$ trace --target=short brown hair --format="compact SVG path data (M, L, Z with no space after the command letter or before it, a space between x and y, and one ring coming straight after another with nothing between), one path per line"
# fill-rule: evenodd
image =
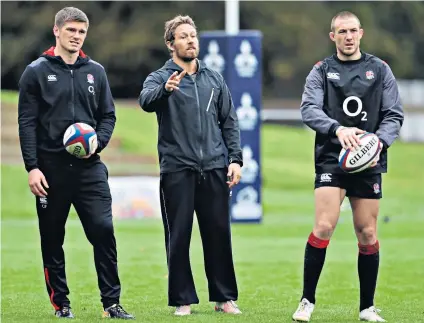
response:
M192 18L188 15L184 16L179 15L170 20L165 22L165 27L164 40L166 44L169 41L172 45L174 38L175 40L175 31L177 27L183 24L188 24L195 28L197 31L197 28Z
M335 27L334 25L337 18L355 18L359 21L358 22L361 29L361 24L359 19L354 13L347 11L343 11L338 13L332 18L331 25L331 31L335 32Z
M87 24L87 29L89 25L89 20L86 14L81 10L77 8L73 7L66 7L62 9L55 15L55 25L59 27L60 28L67 22L83 22Z

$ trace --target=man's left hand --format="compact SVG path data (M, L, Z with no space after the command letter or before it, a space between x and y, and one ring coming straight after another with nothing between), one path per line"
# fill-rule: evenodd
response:
M93 146L91 151L90 152L87 156L82 157L83 159L87 159L91 157L94 153L95 154L96 151L98 147L98 141L96 140Z
M241 167L239 164L235 163L231 163L228 168L228 172L227 175L229 179L227 182L227 183L229 186L229 188L233 187L233 186L238 184L241 178Z

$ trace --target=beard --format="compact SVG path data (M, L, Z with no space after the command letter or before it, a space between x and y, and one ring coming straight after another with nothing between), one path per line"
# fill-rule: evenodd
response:
M194 60L195 58L196 57L191 57L183 56L178 58L182 59L184 62L190 62Z
M186 56L188 55L183 55L180 50L177 50L175 53L178 58L185 62L190 62L192 61L198 57L198 51L195 51L194 55Z

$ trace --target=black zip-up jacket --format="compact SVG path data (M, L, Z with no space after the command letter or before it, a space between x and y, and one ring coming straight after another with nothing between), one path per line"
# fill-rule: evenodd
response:
M240 134L237 117L233 104L230 92L222 76L218 73L210 69L201 61L197 61L199 70L191 76L186 74L179 84L179 90L171 92L165 91L165 85L168 79L175 71L182 72L182 68L176 64L172 60L168 60L162 68L150 74L145 81L139 97L139 104L145 112L156 112L159 129L158 140L158 148L161 173L173 172L185 169L194 169L200 172L220 168L226 167L227 163L225 157L227 152L228 163L239 163L242 167L242 151L240 145Z
M77 62L70 67L64 62L60 56L55 56L53 46L36 60L27 66L19 82L19 102L18 106L19 114L18 118L20 143L25 166L28 172L33 169L38 168L38 162L40 158L49 158L53 156L73 157L66 152L63 143L63 135L69 125L78 122L82 122L90 125L96 130L98 141L97 154L106 147L112 135L116 120L114 103L105 71L102 65L92 60L81 51L78 58ZM100 158L96 154L89 159Z

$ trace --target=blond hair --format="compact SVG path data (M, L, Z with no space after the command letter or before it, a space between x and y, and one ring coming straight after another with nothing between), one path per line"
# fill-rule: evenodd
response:
M178 26L185 24L191 25L193 28L197 30L197 28L193 20L190 16L186 15L186 16L179 15L170 20L165 22L165 26L164 39L166 45L169 41L173 46L173 42L175 39L175 30L176 30ZM171 49L169 53L172 53Z

